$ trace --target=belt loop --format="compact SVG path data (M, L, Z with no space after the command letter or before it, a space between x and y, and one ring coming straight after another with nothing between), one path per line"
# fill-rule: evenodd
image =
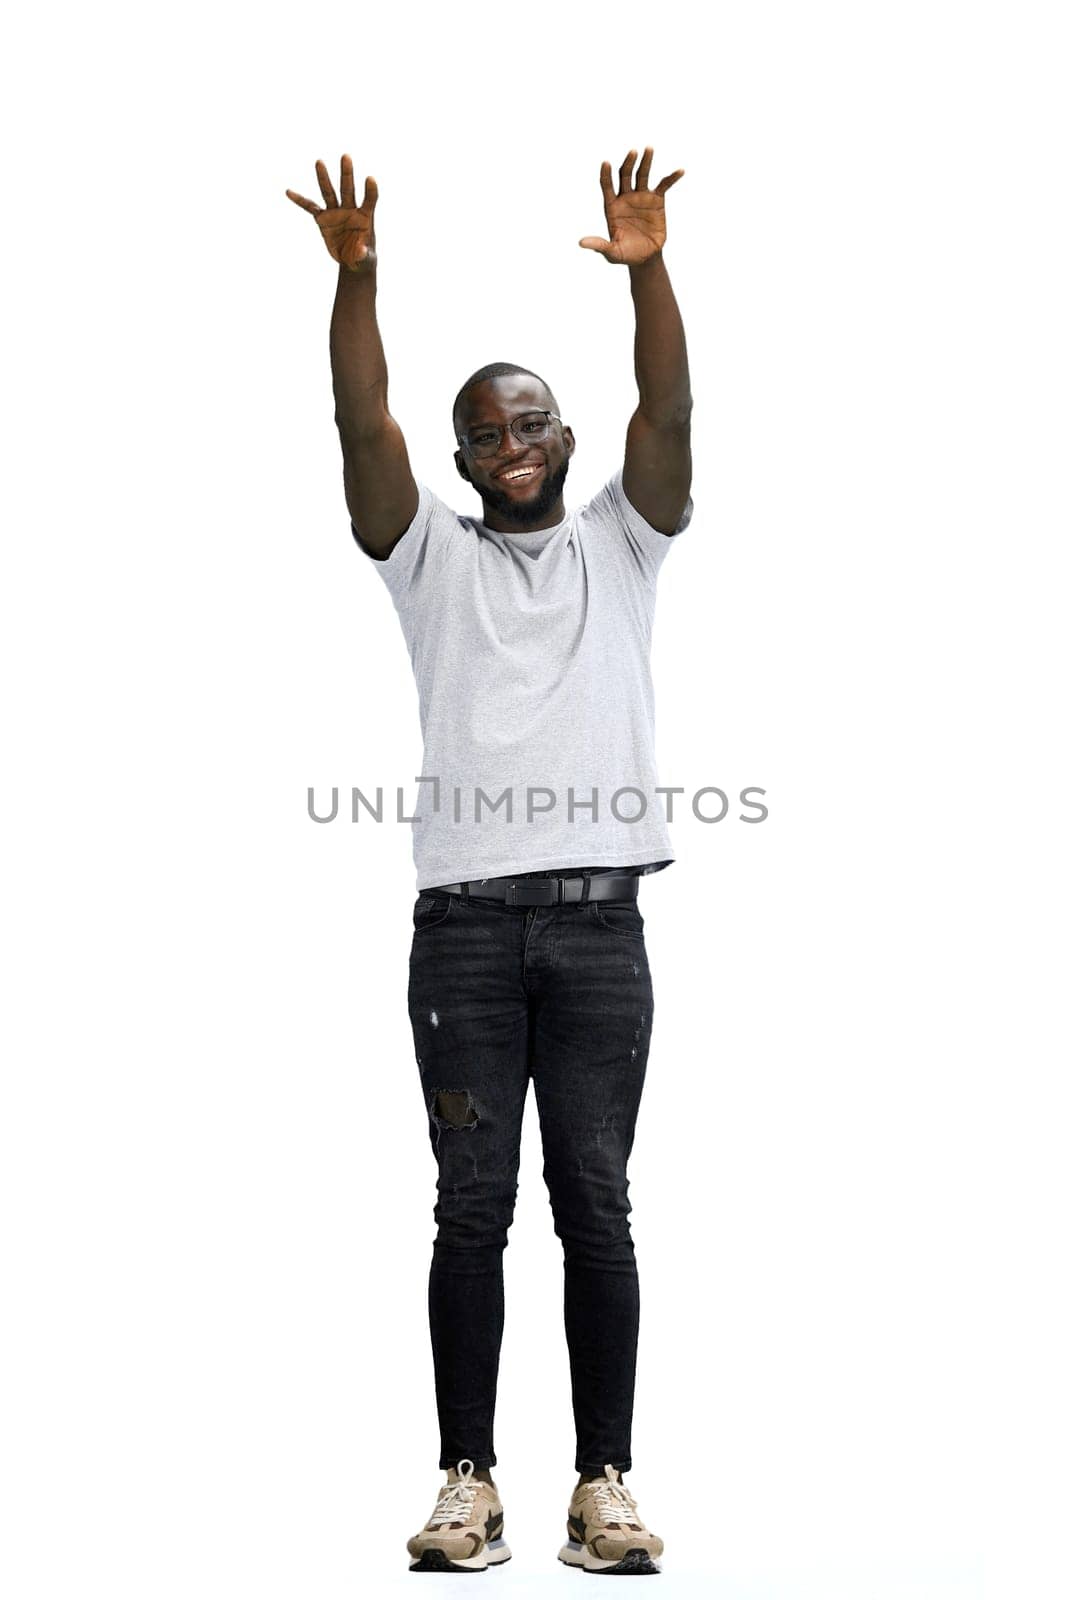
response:
M461 894L464 901L469 900L469 882L465 881L461 885Z
M583 870L582 875L583 883L580 903L584 905L588 902L590 889L591 873L589 870Z

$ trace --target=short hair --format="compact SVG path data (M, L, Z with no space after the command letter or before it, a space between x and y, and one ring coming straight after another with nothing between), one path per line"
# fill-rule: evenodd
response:
M506 362L495 362L480 368L465 381L456 396L452 410L453 428L458 437L457 417L461 402L470 389L484 382L505 376L522 375L530 376L545 388L555 404L555 399L549 386L539 375L524 367Z

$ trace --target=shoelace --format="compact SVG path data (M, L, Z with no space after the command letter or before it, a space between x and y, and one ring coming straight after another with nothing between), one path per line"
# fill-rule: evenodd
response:
M612 1475L604 1482L593 1483L594 1499L598 1514L602 1522L640 1522L636 1510L636 1502L630 1490L618 1481L613 1467L608 1467L608 1473Z
M446 1522L457 1521L467 1523L474 1505L476 1491L473 1480L473 1466L465 1476L461 1469L469 1463L463 1462L457 1467L460 1477L458 1481L444 1486L440 1490L437 1504L428 1524L431 1528L438 1527Z

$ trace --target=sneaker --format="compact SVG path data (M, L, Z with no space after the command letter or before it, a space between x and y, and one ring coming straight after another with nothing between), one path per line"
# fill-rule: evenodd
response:
M656 1561L663 1553L663 1540L650 1532L638 1516L633 1495L619 1480L619 1474L612 1464L607 1464L604 1476L578 1485L572 1495L567 1524L568 1540L559 1553L559 1559L567 1565L583 1568L586 1572L627 1575L657 1574L661 1570Z
M407 1551L413 1559L409 1566L410 1571L480 1571L511 1558L511 1553L503 1538L503 1512L496 1486L475 1478L473 1461L466 1459L459 1462L456 1469L448 1468L446 1484L440 1489L435 1509L424 1528L407 1542Z

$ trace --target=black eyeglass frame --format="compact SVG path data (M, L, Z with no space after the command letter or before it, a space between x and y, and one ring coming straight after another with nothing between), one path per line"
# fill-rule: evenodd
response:
M480 427L486 431L492 428L498 432L499 437L492 451L477 453L469 440L469 434L457 436L457 442L470 453L474 459L490 459L499 453L503 438L503 430L498 424L484 424ZM531 416L542 416L559 421L563 427L563 418L545 408L531 408L508 422L506 426L515 438L523 442L516 430L515 426Z

